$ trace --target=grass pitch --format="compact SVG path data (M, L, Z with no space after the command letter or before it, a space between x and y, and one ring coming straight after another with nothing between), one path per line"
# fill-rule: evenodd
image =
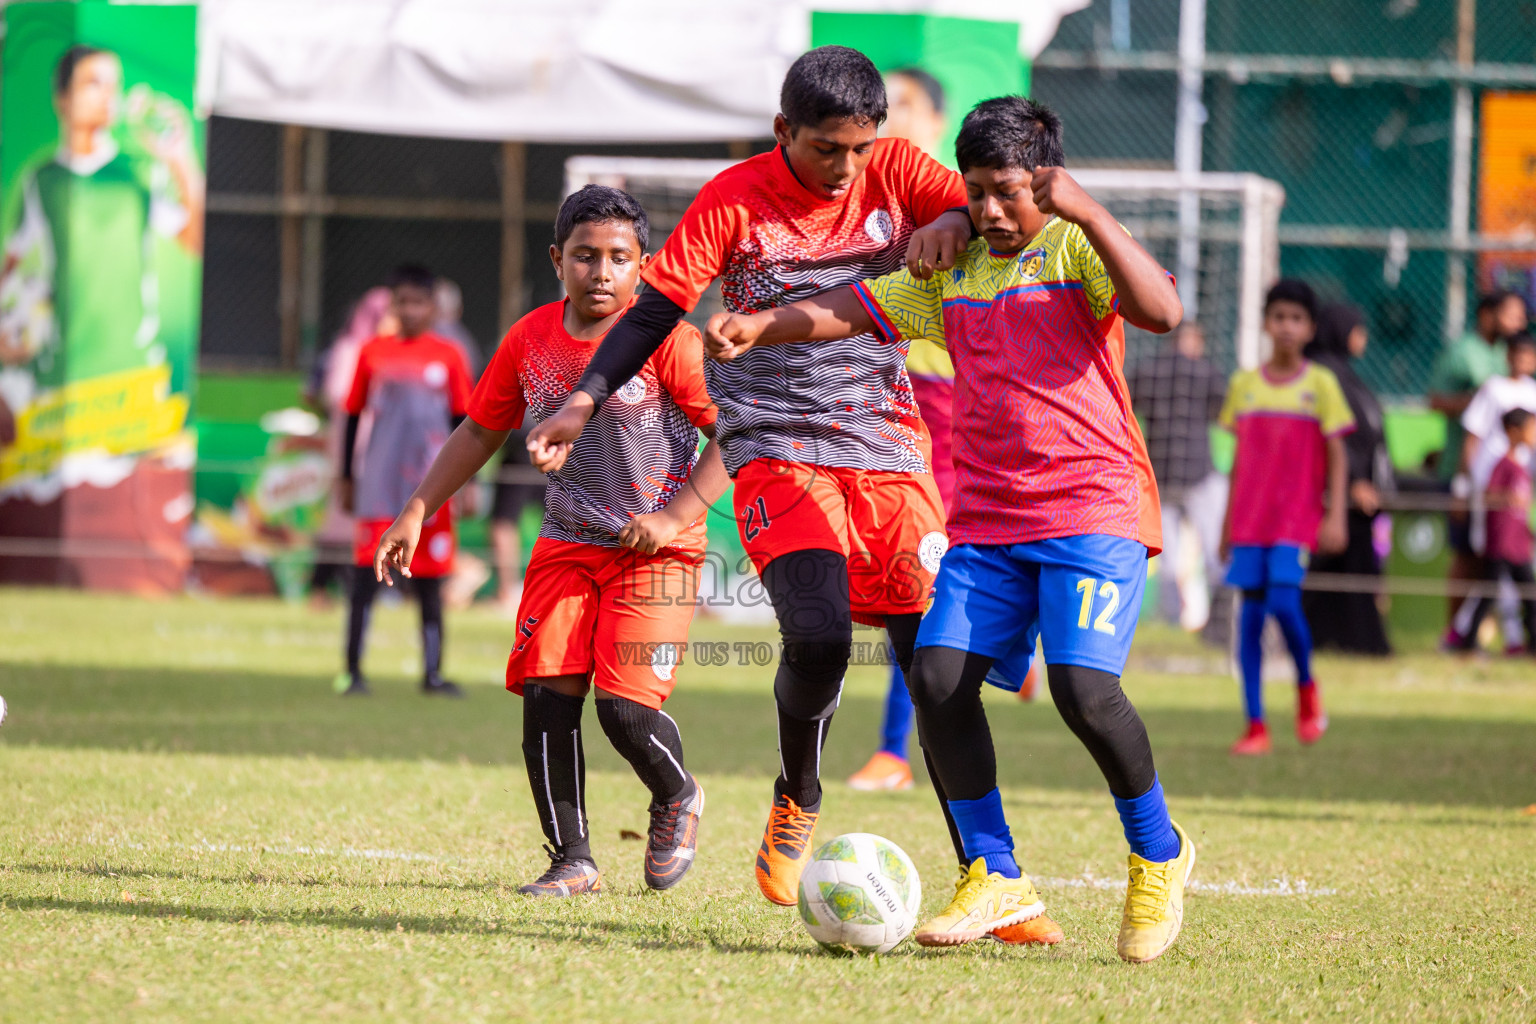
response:
M588 716L589 812L607 891L583 901L528 901L514 888L543 868L542 840L520 761L520 704L498 686L510 624L477 611L450 619L448 674L469 684L469 700L439 703L417 696L414 609L380 609L369 664L376 697L345 702L329 692L340 654L341 614L267 602L165 601L0 589L0 690L12 712L0 735L0 1021L179 1020L908 1020L1536 1020L1536 818L1520 813L1536 800L1536 676L1528 662L1463 663L1424 653L1386 662L1319 660L1334 727L1320 746L1303 752L1289 736L1292 697L1282 685L1269 688L1278 752L1267 760L1234 762L1224 751L1241 726L1235 683L1184 637L1145 629L1126 682L1148 725L1174 813L1200 846L1182 939L1157 963L1133 968L1114 957L1125 844L1101 777L1050 707L988 694L1007 803L1022 857L1068 937L1053 950L1015 950L984 942L948 952L906 945L881 958L839 959L817 953L792 910L767 905L750 874L776 763L769 667L685 668L670 706L709 798L698 867L676 891L658 896L642 888L642 844L620 834L645 831L645 793ZM838 782L861 763L874 741L884 683L879 668L854 671L826 753L827 797L819 837L864 829L903 845L923 873L925 911L937 910L951 891L952 855L931 793L856 794ZM699 623L695 639L772 640L771 632Z

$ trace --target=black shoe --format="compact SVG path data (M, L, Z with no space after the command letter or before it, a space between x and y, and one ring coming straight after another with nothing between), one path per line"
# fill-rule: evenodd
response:
M519 887L518 892L525 895L541 897L565 897L587 894L595 894L601 891L601 875L593 862L583 859L565 860L546 844L545 849L552 861L548 870L534 881Z
M465 696L464 692L460 686L452 682L435 677L425 679L422 685L423 695L461 698Z
M349 676L343 675L338 681L337 693L345 697L365 697L371 695L371 689L365 679L360 675L353 675ZM346 686L340 686L341 679L347 679Z
M678 800L664 804L653 804L650 809L650 825L644 869L644 880L651 889L665 890L679 882L692 866L696 856L699 821L705 805L704 791L696 778L690 777L693 787Z

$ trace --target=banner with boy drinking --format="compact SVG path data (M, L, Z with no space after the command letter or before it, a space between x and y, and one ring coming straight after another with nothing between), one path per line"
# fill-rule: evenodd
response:
M0 557L0 580L49 582L148 590L179 587L188 560L183 534L192 506L190 476L194 447L188 429L190 382L198 331L205 185L202 156L206 126L193 112L196 8L191 5L17 3L7 5L0 100L0 240L0 535L11 540L8 557Z

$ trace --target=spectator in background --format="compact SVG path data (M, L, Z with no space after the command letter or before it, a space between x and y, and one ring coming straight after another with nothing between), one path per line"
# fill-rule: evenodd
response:
M1194 630L1203 626L1211 587L1220 577L1219 544L1228 491L1227 476L1216 471L1212 462L1209 429L1220 414L1227 384L1218 369L1205 358L1205 333L1199 324L1189 320L1174 333L1165 347L1137 362L1128 377L1135 412L1142 419L1149 455L1160 490L1164 550L1158 566L1159 610L1166 619ZM1183 527L1187 519L1199 541L1206 601L1191 600L1179 581Z
M1507 373L1490 377L1475 394L1461 419L1465 436L1461 464L1470 494L1470 510L1467 533L1473 579L1486 579L1485 552L1486 527L1484 497L1494 468L1509 450L1502 418L1513 409L1536 409L1536 340L1523 332L1507 339ZM1455 649L1475 642L1470 623L1476 599L1459 600L1444 646ZM1521 648L1517 601L1512 594L1500 598L1506 647L1512 653Z
M1469 480L1456 478L1461 470L1465 439L1461 419L1477 390L1491 377L1501 374L1506 366L1505 339L1526 329L1529 320L1523 298L1513 292L1497 291L1483 296L1477 304L1473 331L1450 343L1436 362L1429 384L1430 407L1447 417L1446 444L1438 462L1438 474L1457 498L1472 498ZM1468 581L1480 578L1478 559L1470 544L1467 513L1450 513L1448 536L1453 553L1449 579ZM1454 594L1448 603L1452 616L1463 600Z
M885 77L889 107L883 135L906 139L931 156L940 158L940 146L945 130L945 95L942 85L929 73L919 68L906 67L889 72Z
M1380 403L1351 365L1367 350L1368 334L1359 308L1335 303L1320 310L1314 340L1304 349L1304 356L1334 372L1355 421L1355 430L1343 437L1347 456L1349 508L1346 519L1346 547L1340 554L1319 554L1311 561L1311 571L1377 577L1382 572L1373 529L1384 498L1395 490L1393 471L1385 440L1383 412ZM1316 649L1330 648L1353 653L1383 656L1392 653L1374 593L1305 591L1303 605Z
M462 291L456 283L446 278L439 278L434 293L437 304L438 318L433 327L433 332L448 341L460 350L470 371L471 379L476 381L484 366L479 347L475 339L462 322L463 304Z
M1531 523L1532 478L1529 468L1536 442L1536 416L1526 409L1516 408L1503 414L1500 426L1505 440L1504 453L1493 466L1484 495L1486 510L1483 579L1492 582L1510 581L1528 588L1536 584L1532 566L1533 542ZM1469 599L1470 608L1465 633L1453 632L1446 645L1467 651L1475 646L1478 627L1493 601L1483 596ZM1520 602L1525 633L1526 651L1536 650L1536 601L1525 595ZM1506 637L1507 647L1515 647L1514 633Z
M526 444L527 431L523 429L511 430L502 450L502 455L493 489L489 537L497 587L496 602L500 610L511 617L516 615L522 595L522 553L520 523L524 508L531 504L542 509L545 489L543 484L517 481L509 478L521 474L533 475Z

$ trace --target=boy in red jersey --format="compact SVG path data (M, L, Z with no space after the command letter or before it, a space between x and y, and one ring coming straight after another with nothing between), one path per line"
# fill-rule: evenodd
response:
M1484 555L1484 580L1496 583L1506 577L1525 588L1536 584L1532 565L1533 543L1530 516L1532 497L1532 479L1529 467L1536 444L1536 415L1522 407L1503 413L1501 425L1509 446L1491 471L1485 492ZM1483 619L1495 600L1481 595L1471 610L1464 649L1472 649ZM1536 652L1536 601L1525 595L1521 602L1525 632L1526 653Z
M391 274L392 307L400 324L399 335L374 337L362 347L345 408L348 417L339 482L341 507L355 515L354 560L346 650L347 672L336 684L343 695L360 696L370 692L360 670L363 644L377 587L372 565L374 548L465 412L472 383L460 348L429 330L435 318L434 276L424 268L404 265ZM424 542L412 567L415 592L420 605L424 671L422 689L427 695L463 696L459 686L440 678L443 638L442 580L452 571L456 543L451 511L446 505L423 524ZM355 486L353 468L360 419L365 409L373 413L369 441Z
M1042 915L1039 893L1018 868L996 781L996 756L979 693L994 661L1041 638L1052 699L1107 778L1130 847L1128 892L1116 949L1127 961L1150 961L1171 946L1181 926L1183 888L1194 863L1194 846L1169 817L1144 726L1119 685L1145 585L1146 560L1161 544L1155 482L1123 378L1123 340L1113 329L1118 316L1159 334L1177 326L1183 312L1170 278L1061 167L1061 123L1053 113L1020 97L982 102L965 118L955 146L978 233L953 270L924 281L902 271L750 317L720 315L709 324L708 345L715 358L734 359L762 343L833 339L872 329L899 350L904 337L944 340L955 366L955 505L933 605L921 623L909 679L923 743L972 863L947 910L914 932L920 945L958 945Z
M731 476L741 537L777 613L784 648L775 683L781 767L755 869L759 887L770 901L793 906L821 800L820 755L850 656L853 620L887 627L900 664L908 665L916 629L945 545L943 508L928 467L928 442L899 349L867 333L832 345L767 349L735 364L707 365L709 392L720 408L718 439ZM904 257L924 276L951 263L971 235L960 178L903 140L875 138L887 108L884 84L872 62L854 49L828 46L803 54L786 74L774 130L779 147L729 168L705 186L642 277L651 286L602 346L564 409L529 433L533 464L556 469L589 417L641 365L718 276L727 309L751 313L898 268Z
M698 330L683 323L591 423L546 489L544 526L529 560L506 687L524 698L523 753L553 863L543 876L519 889L528 895L567 896L600 891L601 877L591 853L585 811L581 720L585 695L596 686L598 718L606 734L652 793L644 878L652 889L675 885L693 864L705 793L686 769L677 724L660 708L671 692L695 606L696 581L706 546L703 513L725 491L726 475L713 440L698 457L698 430L712 435L716 412L704 386ZM630 310L649 238L645 212L629 194L606 186L589 185L566 199L559 212L551 258L568 298L532 311L509 330L469 402L468 418L453 436L378 548L373 567L379 578L410 565L424 520L493 456L527 414L543 419L560 407L605 334Z
M1281 279L1267 292L1263 322L1274 347L1269 361L1258 368L1236 371L1231 378L1219 423L1236 436L1231 485L1221 544L1221 558L1231 557L1226 582L1243 593L1239 627L1239 657L1248 727L1230 751L1238 756L1265 755L1272 749L1264 714L1262 687L1262 635L1266 619L1273 616L1280 626L1295 665L1298 684L1297 738L1304 744L1316 743L1328 724L1311 668L1311 637L1301 603L1301 588L1311 550L1333 553L1345 548L1348 463L1343 437L1354 428L1354 418L1337 378L1329 368L1303 358L1302 351L1315 335L1316 299L1309 285L1297 279Z

